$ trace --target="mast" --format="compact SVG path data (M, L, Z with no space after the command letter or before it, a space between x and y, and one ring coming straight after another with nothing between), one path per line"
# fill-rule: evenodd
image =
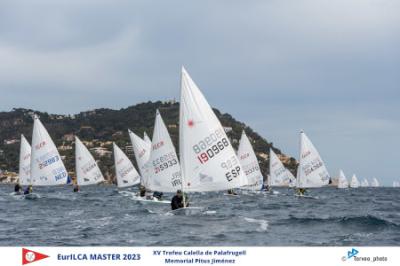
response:
M300 134L299 147L299 164L297 170L296 178L297 188L299 188L300 182L300 171L301 163L302 147L302 136L303 130L300 130Z
M183 205L185 209L186 207L186 202L184 190L184 173L185 171L183 169L184 165L182 164L183 160L182 161L183 155L182 154L184 143L183 134L183 124L182 113L183 91L182 93L183 88L182 84L183 74L184 67L182 66L181 70L180 89L181 87L180 94L181 94L180 101L179 124L180 128L179 129L179 156L181 171L181 189L183 197Z

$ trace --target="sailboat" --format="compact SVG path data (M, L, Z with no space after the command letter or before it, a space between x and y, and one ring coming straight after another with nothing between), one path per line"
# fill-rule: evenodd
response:
M113 142L113 147L115 166L115 170L117 183L117 187L120 188L124 188L136 185L140 183L140 176L132 163L123 151L114 143Z
M149 144L134 133L130 130L128 130L133 149L138 168L141 178L141 185L145 187L146 179L146 164L149 159L150 156L151 144Z
M350 186L352 188L357 188L361 185L360 184L355 174L354 173L351 179Z
M79 138L75 136L75 155L76 167L77 185L80 186L92 185L97 184L104 181L104 178L96 161L92 155L82 142L81 142Z
M347 179L343 171L341 170L340 169L339 175L337 187L341 189L346 188L350 187L349 186L348 180Z
M181 177L181 171L180 166L176 152L170 136L159 111L157 109L156 114L155 125L153 133L150 157L147 163L146 172L148 177L146 181L145 187L153 191L166 192L175 192L182 188Z
M242 187L248 184L246 177L239 160L221 124L203 95L184 68L182 66L181 83L181 92L179 126L180 160L182 172L182 190L186 192L195 192L218 191Z
M240 141L237 155L242 166L245 174L247 178L247 185L241 188L254 191L261 191L263 184L263 178L258 161L252 146L244 130L243 129Z
M365 178L364 177L361 183L361 187L369 187L369 183L367 179Z
M377 179L374 177L371 183L371 187L379 187L380 185Z
M21 134L21 139L19 163L19 185L22 186L27 186L32 185L31 174L31 165L30 167L31 161L31 147L30 145L24 136L24 135Z
M152 144L152 142L150 138L149 137L145 131L144 134L143 140L150 145Z
M296 183L295 177L293 175L289 170L285 168L283 164L271 147L270 149L270 159L269 164L270 174L268 180L267 178L267 183L269 187L282 187L286 186L290 187L294 187Z
M393 188L395 188L400 187L400 182L398 181L393 181Z
M32 186L52 186L63 185L68 182L68 174L62 161L58 151L55 145L44 126L36 115L33 117L34 121L32 140L32 148L31 152L30 173L31 182ZM38 197L37 194L29 194L24 197L27 198L34 198Z
M300 189L312 188L316 188L328 185L330 177L324 162L316 149L310 140L302 130L300 133L300 156L298 169L297 174L297 183L296 187Z

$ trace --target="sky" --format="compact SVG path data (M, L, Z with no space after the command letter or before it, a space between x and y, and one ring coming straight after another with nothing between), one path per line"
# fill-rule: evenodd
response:
M302 128L318 149L333 177L342 168L349 179L354 172L360 179L376 177L387 185L400 178L400 0L333 0L178 1L54 0L40 1L0 0L0 111L8 111L18 106L53 113L70 114L101 107L119 109L145 101L179 99L180 69L183 64L211 104L247 124L288 155L298 158L299 132Z

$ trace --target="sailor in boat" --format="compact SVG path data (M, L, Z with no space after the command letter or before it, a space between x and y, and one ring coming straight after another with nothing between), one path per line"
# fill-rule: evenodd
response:
M146 188L144 186L140 185L139 192L139 196L141 197L145 197L146 193Z
M33 188L32 185L30 185L27 187L26 188L24 191L24 195L31 194L33 192Z
M267 191L267 192L271 190L269 185L267 184L266 186L264 183L261 190L263 191Z
M172 198L171 203L171 209L174 210L181 208L188 207L189 207L189 203L188 198L187 196L183 194L181 190L177 190L176 195ZM183 197L185 197L185 204L184 206Z
M72 177L71 180L71 181L73 185L73 192L79 192L80 188L77 182L77 178L76 177Z
M235 189L229 189L227 192L228 195L239 195L233 190Z
M21 194L22 188L19 184L20 183L17 183L14 188L15 195L16 194Z
M163 194L162 192L154 191L153 195L153 199L154 198L160 201L162 200Z
M302 196L304 196L306 192L306 189L304 188L298 188L297 191L297 195Z

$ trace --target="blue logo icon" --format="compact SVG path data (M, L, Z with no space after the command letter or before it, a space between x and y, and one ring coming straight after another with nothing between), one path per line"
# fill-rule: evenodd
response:
M345 261L353 257L359 253L359 251L354 248L352 248L352 250L347 252L347 256L343 256L342 259L344 261Z

